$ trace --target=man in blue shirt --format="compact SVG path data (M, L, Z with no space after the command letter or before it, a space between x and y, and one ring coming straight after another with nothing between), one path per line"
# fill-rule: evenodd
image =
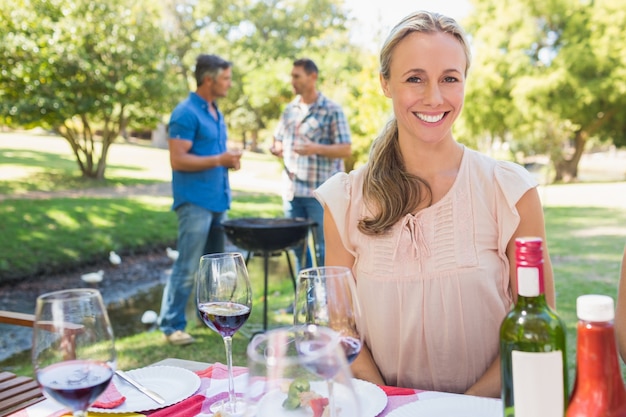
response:
M343 158L351 156L351 140L349 127L341 107L317 90L318 68L311 59L304 58L294 61L291 76L292 87L297 96L285 109L274 134L274 141L271 151L274 155L283 158L284 165L283 180L283 206L286 218L308 218L316 223L317 227L313 229L316 245L316 256L319 266L324 265L325 247L322 229L323 221L323 208L313 195L313 191L333 175L344 170ZM307 250L306 268L312 266L311 253ZM296 261L300 270L300 256L296 256Z
M228 169L240 169L241 152L227 150L227 130L223 115L218 109L216 99L226 96L231 84L232 64L216 55L199 55L196 62L195 75L198 90L189 94L188 98L178 104L171 115L169 125L169 148L172 171L173 208L178 218L177 248L180 253L164 289L159 324L168 342L178 345L192 344L194 340L185 330L186 324L185 309L194 285L194 279L202 254L224 252L224 236L221 224L231 203L231 193L228 175Z

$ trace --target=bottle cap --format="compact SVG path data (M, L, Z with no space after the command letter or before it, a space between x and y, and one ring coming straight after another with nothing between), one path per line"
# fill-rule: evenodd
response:
M591 295L585 295L577 297L577 315L580 320L595 322L603 322L612 321L615 315L614 308L614 301L610 296L589 294Z

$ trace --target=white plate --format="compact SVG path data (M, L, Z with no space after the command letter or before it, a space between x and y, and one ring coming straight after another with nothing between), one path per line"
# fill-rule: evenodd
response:
M198 375L186 369L170 366L151 366L125 372L143 385L158 393L165 399L165 403L161 405L157 403L116 375L113 380L118 390L127 399L119 406L113 409L91 408L88 411L103 413L122 413L155 410L175 404L193 395L200 385L200 379Z
M359 379L353 379L352 384L361 408L359 417L376 417L386 407L388 398L384 391L376 385ZM256 417L279 417L283 416L294 417L306 417L311 416L311 411L307 408L292 410L287 410L282 407L283 402L287 396L286 393L279 391L273 391L265 395L258 404ZM356 410L351 409L351 405L347 402L345 392L342 385L335 384L334 388L335 400L342 411L340 415L347 416L357 416ZM311 382L311 389L323 396L328 396L327 382Z
M403 406L389 413L386 417L429 417L433 416L442 417L503 417L503 410L501 401L497 399L469 396L455 395L453 396L431 399L420 400Z
M378 386L367 381L357 379L353 379L352 382L358 398L361 408L362 417L374 417L381 413L386 407L388 400L386 393Z

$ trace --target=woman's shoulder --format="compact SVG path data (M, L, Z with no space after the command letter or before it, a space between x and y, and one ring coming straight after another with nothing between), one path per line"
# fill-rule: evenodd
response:
M537 182L529 171L521 165L512 161L502 160L497 159L470 148L466 148L472 169L472 172L479 172L494 179L498 182L503 181L511 181L527 183L536 186Z
M335 174L328 179L318 189L318 191L332 190L334 189L341 188L345 191L351 192L352 188L356 186L360 186L363 182L365 174L365 166L362 166L347 173L345 172L339 172Z
M334 210L342 210L361 200L362 198L362 187L365 171L365 167L361 167L347 173L343 172L336 173L315 190L314 194L317 199L323 204Z

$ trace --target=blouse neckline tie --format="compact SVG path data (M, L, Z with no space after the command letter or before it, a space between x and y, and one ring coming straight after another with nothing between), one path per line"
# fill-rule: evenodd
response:
M412 254L414 258L420 260L420 271L422 264L421 259L424 257L419 255L422 253L426 256L430 256L430 249L427 243L423 230L423 222L420 218L412 214L406 214L402 221L401 229L396 242L394 253L394 258L395 258L399 249L405 229L409 233L411 249L412 249Z

